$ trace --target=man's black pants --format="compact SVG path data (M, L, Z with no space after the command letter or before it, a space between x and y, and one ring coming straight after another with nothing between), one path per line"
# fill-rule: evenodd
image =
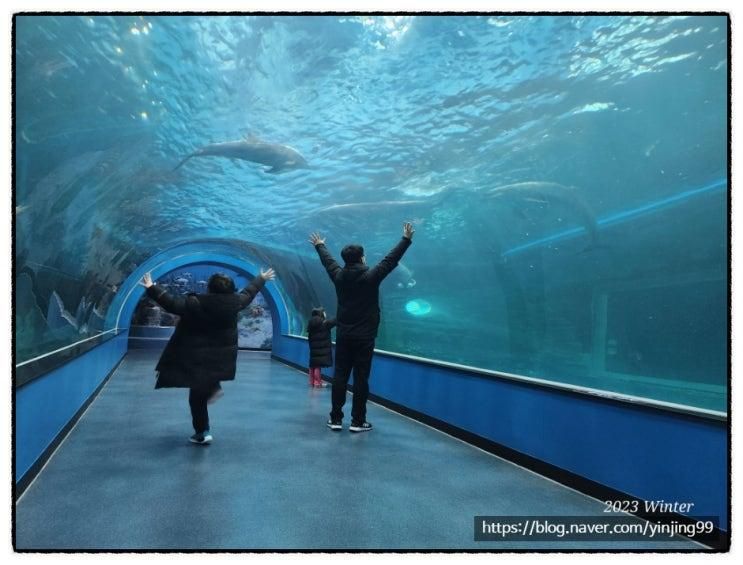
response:
M375 343L375 339L353 339L338 337L336 344L335 369L332 387L332 410L330 414L331 421L341 421L344 415L342 409L346 399L346 389L352 370L353 372L353 387L352 422L360 424L366 421L366 404L369 392L368 382Z

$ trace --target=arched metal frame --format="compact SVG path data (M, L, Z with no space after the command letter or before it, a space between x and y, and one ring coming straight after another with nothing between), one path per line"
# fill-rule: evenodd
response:
M113 328L124 331L129 328L133 314L137 304L144 293L144 288L139 283L145 273L150 272L154 280L175 270L197 264L202 265L206 264L225 267L252 278L259 272L261 265L244 256L244 251L232 248L228 243L210 244L207 250L203 243L186 243L163 251L149 258L137 267L122 284L108 310L106 320L106 329ZM263 292L271 311L274 337L288 332L290 312L280 290L278 281L270 281L264 287Z

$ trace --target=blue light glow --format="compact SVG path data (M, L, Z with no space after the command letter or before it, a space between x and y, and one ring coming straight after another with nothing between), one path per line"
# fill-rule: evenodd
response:
M405 306L406 311L410 314L414 316L425 316L431 312L431 305L427 301L416 299L407 302Z

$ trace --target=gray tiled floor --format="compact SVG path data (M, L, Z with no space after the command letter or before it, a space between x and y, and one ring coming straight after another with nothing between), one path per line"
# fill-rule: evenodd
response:
M370 404L369 417L377 429L368 434L332 433L325 427L330 391L308 389L304 375L277 362L241 353L237 381L225 384L225 397L209 409L215 442L208 447L188 444L187 438L191 433L186 390L152 390L156 352L131 351L75 428L16 506L17 549L67 548L82 549L347 549L462 548L494 550L517 548L650 548L649 543L535 544L474 543L472 518L476 515L599 515L604 505L380 407ZM661 549L698 546L680 542L656 544Z

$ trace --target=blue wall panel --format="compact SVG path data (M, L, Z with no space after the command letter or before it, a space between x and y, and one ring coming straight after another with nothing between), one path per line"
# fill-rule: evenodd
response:
M693 516L720 516L720 527L727 529L727 424L662 410L632 405L504 379L492 379L453 369L382 355L375 355L369 389L376 395L612 488L644 500L664 500L668 502L694 502ZM306 367L308 357L306 340L287 336L279 336L274 338L273 355Z
M128 349L150 349L163 350L175 330L175 327L145 326L129 326L129 332Z
M175 330L175 326L129 326L129 339L131 340L135 338L154 338L167 340L171 337Z
M123 332L61 366L15 390L15 460L16 482L20 481L31 467L124 355L127 347L127 332Z
M288 336L275 334L272 345L272 355L285 360L307 367L309 362L309 353L307 340ZM327 368L323 370L324 374L332 374L332 368ZM335 352L335 345L333 349Z

